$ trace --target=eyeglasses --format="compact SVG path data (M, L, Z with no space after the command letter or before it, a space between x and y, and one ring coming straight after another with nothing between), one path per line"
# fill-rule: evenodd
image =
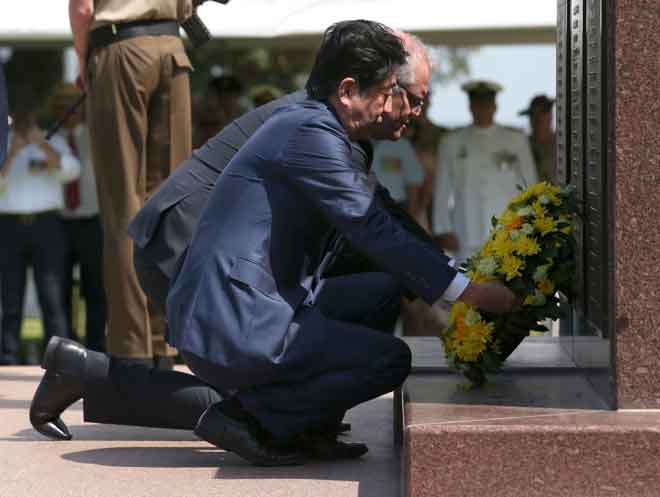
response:
M400 83L396 83L395 93L400 93L402 89L406 92L407 98L412 112L416 112L422 110L426 102L426 97L420 97L416 95L409 89L404 85Z

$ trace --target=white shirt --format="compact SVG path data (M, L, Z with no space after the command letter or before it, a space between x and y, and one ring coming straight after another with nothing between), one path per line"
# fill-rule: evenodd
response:
M525 187L538 181L537 173L527 139L522 132L497 125L488 128L468 127L449 133L439 144L437 169L435 179L433 209L434 233L454 232L461 246L457 258L461 263L482 246L490 231L492 216L500 216L511 198L518 192L516 184Z
M38 146L30 144L22 148L16 155L11 163L4 164L4 168L9 168L9 173L0 180L0 213L13 214L32 214L55 209L60 209L64 206L62 184L78 177L80 173L80 163L73 155L65 140L55 135L48 143L60 154L60 167L49 173L44 169L39 167L39 163L46 160L46 154ZM11 134L8 141L11 145Z
M424 170L418 159L412 146L405 137L397 141L386 140L375 142L373 162L372 169L378 178L380 183L387 188L392 198L399 202L404 202L407 198L406 187L413 185L421 185L424 178Z
M98 215L99 211L98 199L91 152L91 149L88 126L82 124L71 130L62 129L57 135L66 141L68 133L73 132L73 137L76 147L77 157L81 165L81 169L79 181L80 193L80 204L76 209L72 210L65 207L62 213L63 217L68 218L84 218Z

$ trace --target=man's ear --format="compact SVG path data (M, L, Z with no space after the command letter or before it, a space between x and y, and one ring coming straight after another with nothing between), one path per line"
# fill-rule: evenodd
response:
M359 85L357 81L353 78L347 77L340 81L337 92L338 99L342 104L346 106L350 106L352 97L356 95L359 91Z

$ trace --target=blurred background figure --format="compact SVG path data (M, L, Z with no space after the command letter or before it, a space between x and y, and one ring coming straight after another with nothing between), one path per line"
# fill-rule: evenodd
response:
M374 154L372 167L381 184L388 189L391 197L410 213L419 215L421 209L421 190L425 174L423 169L408 138L404 136L397 141L381 140L374 142Z
M410 121L408 129L410 141L415 151L418 160L424 171L424 178L419 191L419 202L417 211L411 211L411 214L420 225L430 232L432 224L432 209L433 195L436 171L438 147L439 143L448 131L447 128L435 125L428 117L428 106L426 106L422 115L418 119ZM448 322L448 311L446 307L438 304L431 306L421 299L409 300L404 298L402 303L401 316L403 336L436 336L439 330L446 326Z
M254 108L262 106L269 102L277 99L283 96L284 92L280 89L272 85L256 85L251 88L248 93L250 99Z
M555 134L553 126L553 107L555 100L548 97L543 93L534 97L527 108L520 111L518 115L525 115L529 117L531 132L529 138L529 142L540 180L544 181L557 182L555 161L556 153L556 143Z
M434 184L434 179L437 172L435 169L438 161L437 158L438 146L443 136L448 132L447 128L435 125L428 117L428 106L426 106L422 115L417 119L410 122L409 127L409 137L415 151L417 157L424 170L424 178L420 192L420 212L413 212L412 214L420 225L430 232L432 224L432 207Z
M220 131L228 124L247 110L244 104L244 84L234 75L222 75L211 78L208 83L206 91L196 106L195 147L201 146Z
M64 199L65 207L62 212L63 227L66 240L66 264L63 281L63 293L71 337L81 338L78 326L78 300L74 299L74 266L79 265L80 285L80 296L84 299L85 309L85 343L89 349L105 352L106 304L102 276L102 255L103 241L96 187L92 161L88 129L85 123L84 110L82 106L66 120L56 135L68 143L71 150L81 164L80 177L64 185ZM74 85L62 82L56 85L47 103L48 114L55 121L60 120L81 95L81 91Z
M6 81L5 81L3 64L0 62L0 170L6 158L8 134L9 129L8 124L8 108L6 88Z
M80 165L64 139L56 136L48 143L37 126L38 100L27 87L11 96L12 125L9 140L9 149L4 165L0 171L0 230L3 240L0 246L0 267L2 314L2 329L0 344L0 364L19 364L20 334L28 264L32 264L43 325L43 345L47 343L52 335L69 336L62 287L66 253L66 243L59 212L64 206L62 186L79 176Z
M467 93L473 121L471 125L449 133L440 144L438 154L438 172L436 176L433 209L433 230L441 246L455 254L459 263L463 262L479 249L487 237L491 227L491 217L500 215L509 201L517 192L516 185L525 186L537 182L538 177L527 138L521 130L495 124L494 117L496 110L496 95L502 88L499 84L488 81L470 81L461 87Z

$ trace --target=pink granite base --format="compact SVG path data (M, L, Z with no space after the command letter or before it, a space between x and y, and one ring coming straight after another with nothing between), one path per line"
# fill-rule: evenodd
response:
M551 416L534 421L514 418L501 422L483 421L472 424L426 424L409 426L405 431L406 495L412 497L659 497L660 490L660 415L654 421L632 420L607 413L603 419L599 414L578 415L569 420Z
M614 175L611 200L613 204L614 270L613 280L615 325L614 340L616 382L616 394L619 408L660 408L660 282L657 271L660 264L660 156L660 86L658 79L660 68L660 6L657 0L608 0L606 4L607 22L612 27L609 42L613 54L610 69L609 100L614 111L611 121L611 135L609 155L609 166Z

